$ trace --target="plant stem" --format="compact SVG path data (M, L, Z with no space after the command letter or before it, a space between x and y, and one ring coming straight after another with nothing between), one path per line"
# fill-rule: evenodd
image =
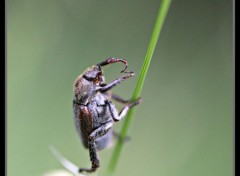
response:
M167 13L171 2L171 0L162 0L161 2L159 11L155 26L152 35L144 61L141 72L131 100L136 101L139 96L140 96L147 73L155 47L156 47L157 41L160 33ZM117 144L113 152L112 158L111 158L107 172L108 172L108 175L113 175L123 146L123 140L118 139ZM135 107L131 108L126 116L120 135L120 138L123 139L125 138L128 132L131 123L133 119L133 115L135 111Z

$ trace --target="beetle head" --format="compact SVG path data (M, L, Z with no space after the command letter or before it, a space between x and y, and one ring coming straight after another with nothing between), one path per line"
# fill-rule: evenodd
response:
M99 89L99 87L101 87L105 85L105 81L101 67L104 66L115 63L122 63L126 66L125 67L121 72L122 73L132 73L124 71L127 69L127 61L123 59L117 58L109 58L104 61L97 64L89 68L75 80L74 87L74 91L76 100L81 104L82 104L86 105L97 93Z
M98 86L99 86L105 82L105 80L103 74L103 73L100 66L93 66L91 67L84 72L83 77L85 79L88 81L93 83L93 85Z

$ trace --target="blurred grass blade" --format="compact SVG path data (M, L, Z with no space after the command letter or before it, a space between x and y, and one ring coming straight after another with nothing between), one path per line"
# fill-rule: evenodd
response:
M65 168L76 176L86 176L82 174L79 174L78 169L79 171L79 168L71 162L68 160L58 152L58 151L54 146L50 145L49 147L51 151L58 160Z
M147 51L139 78L135 89L132 97L132 101L135 101L141 94L141 93L143 86L151 60L153 53L157 43L158 38L160 33L167 13L171 2L171 0L162 0L161 2L159 11L156 22ZM109 175L113 175L115 169L122 149L123 144L123 140L118 140L111 159L109 165L108 169L107 171ZM135 108L131 108L126 117L120 135L121 135L121 139L125 138L128 132L131 122L132 121Z
M47 172L43 175L41 176L72 176L74 175L65 169L61 169L59 170L52 170Z

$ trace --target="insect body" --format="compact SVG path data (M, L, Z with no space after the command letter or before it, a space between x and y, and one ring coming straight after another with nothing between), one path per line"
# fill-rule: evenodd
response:
M83 74L79 75L76 79L74 83L74 90L73 107L75 123L77 131L81 138L84 147L89 149L89 153L92 164L92 168L80 168L78 172L94 172L99 166L99 159L97 154L97 150L101 150L111 145L113 134L112 126L114 122L121 120L126 114L129 109L134 106L140 103L141 99L139 97L135 102L131 102L123 99L113 94L110 94L109 90L114 87L122 81L127 79L133 76L135 74L132 72L126 72L127 66L127 61L122 59L113 58L109 58L104 61L87 69ZM106 84L101 67L110 64L120 62L125 63L125 68L121 72L127 74L123 76L116 79L110 83ZM124 104L124 106L119 113L114 104L109 99L113 99Z

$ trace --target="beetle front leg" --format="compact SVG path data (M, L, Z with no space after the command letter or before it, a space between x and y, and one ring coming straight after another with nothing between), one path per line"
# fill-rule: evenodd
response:
M99 159L97 154L97 150L96 143L95 144L96 139L104 135L110 130L113 125L113 122L108 122L106 123L95 130L89 135L89 151L90 159L92 163L92 165L91 169L90 169L83 168L79 169L80 174L82 172L84 172L90 173L96 171L96 169L100 166L99 163Z
M104 85L104 86L99 88L98 90L102 93L103 93L111 89L121 82L122 81L127 79L135 75L134 74L133 72L130 72L129 75L123 76L116 79L110 83L106 85Z

